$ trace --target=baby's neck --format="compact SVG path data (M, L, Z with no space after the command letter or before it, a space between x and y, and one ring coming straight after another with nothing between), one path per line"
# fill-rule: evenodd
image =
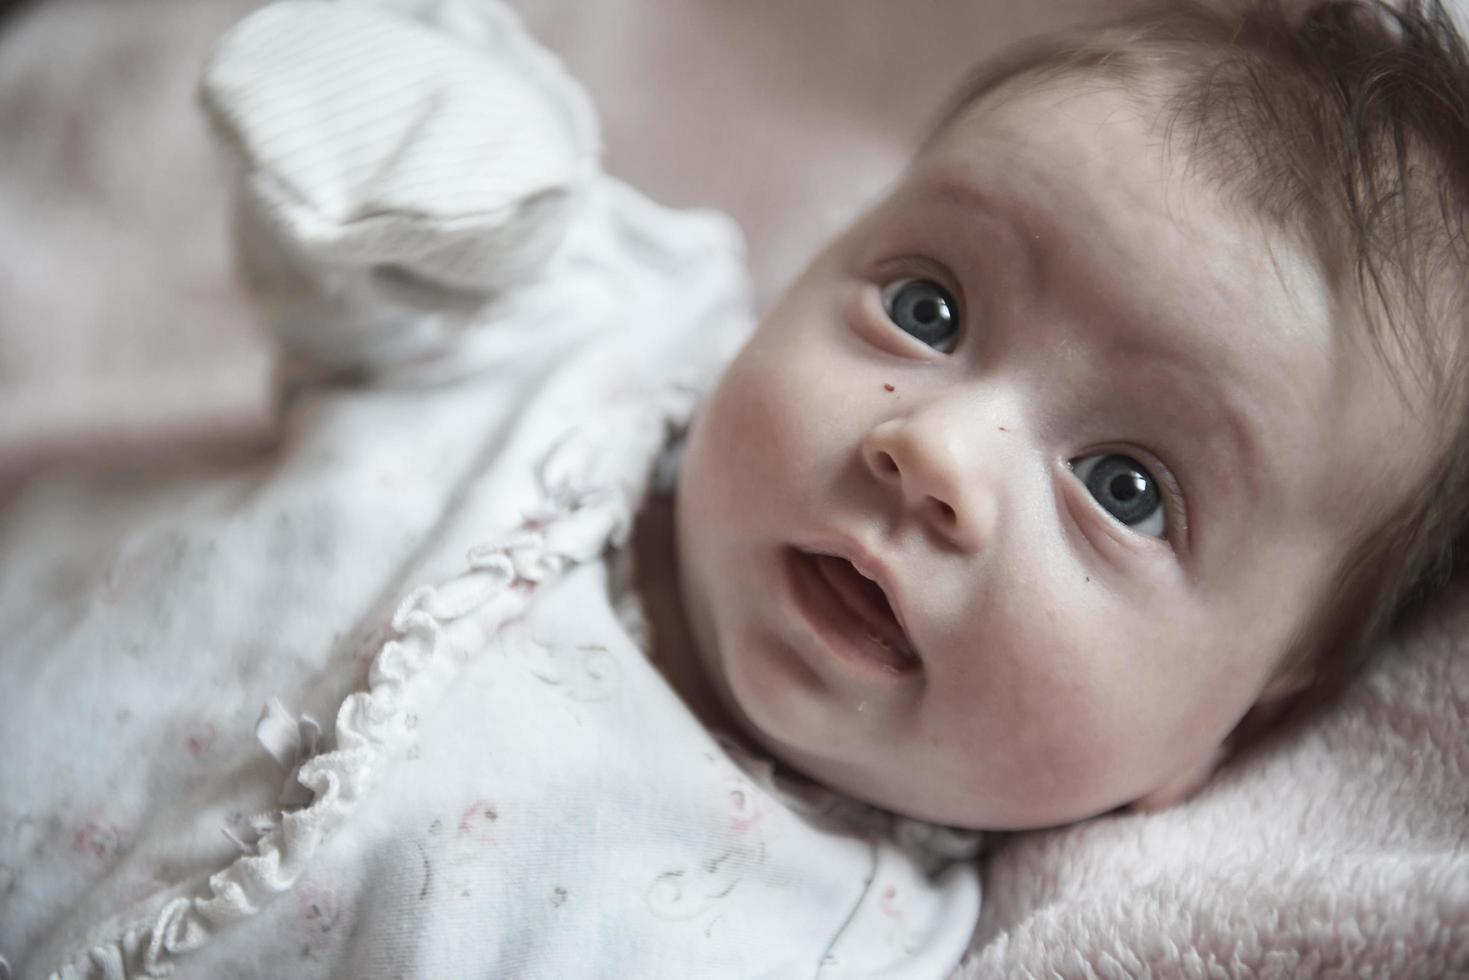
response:
M670 685L705 727L738 736L739 729L711 684L684 615L678 572L674 500L673 495L652 493L637 517L632 540L636 588L642 600L651 635L651 659Z

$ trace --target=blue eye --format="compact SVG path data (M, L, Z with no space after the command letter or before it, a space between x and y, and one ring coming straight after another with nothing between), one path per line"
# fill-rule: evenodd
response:
M894 282L884 287L881 294L884 309L893 324L916 339L942 353L950 353L957 344L959 329L958 305L950 294L943 287L929 279L908 279Z
M1072 460L1072 469L1100 506L1114 519L1140 533L1154 537L1164 537L1166 530L1165 509L1162 494L1157 481L1142 464L1130 457L1119 453L1100 453Z

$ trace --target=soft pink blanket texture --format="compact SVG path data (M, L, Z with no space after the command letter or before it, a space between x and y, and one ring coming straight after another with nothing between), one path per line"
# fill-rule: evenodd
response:
M1077 827L1010 836L986 864L984 911L965 977L1469 978L1469 588L1461 584L1329 712L1236 761L1194 801L1161 815L1113 815ZM252 4L246 0L49 0L15 17L0 38L0 484L45 462L268 444L275 419L276 347L230 277L225 174L194 104L194 85L208 42ZM711 0L520 0L529 24L587 84L605 118L609 168L669 203L712 205L732 212L748 230L761 303L768 303L821 241L894 173L943 92L971 61L1027 33L1117 6L1103 1L1023 5L986 0L898 4L885 0Z
M1013 836L989 862L978 952L967 977L1428 978L1469 977L1469 593L1462 583L1447 600L1383 652L1366 677L1336 706L1298 731L1281 733L1229 768L1191 802L1166 813L1105 817L1073 828Z

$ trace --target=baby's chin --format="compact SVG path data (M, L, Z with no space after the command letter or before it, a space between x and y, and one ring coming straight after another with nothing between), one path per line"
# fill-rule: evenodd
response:
M984 829L988 823L973 805L954 799L947 793L930 793L910 786L911 773L903 774L905 778L894 778L898 775L854 766L837 759L791 747L762 742L770 752L797 772L814 782L862 802L907 818L967 829Z
M849 759L844 753L829 751L832 746L849 745L873 736L866 732L856 740L835 730L822 734L808 730L794 731L770 705L752 704L748 711L731 691L731 686L722 680L717 686L734 734L796 775L866 804L909 818L968 829L984 829L985 817L971 801L955 799L953 792L931 792L929 787L913 785L913 768L896 761L886 768L860 753Z
M723 686L724 697L729 698L727 716L735 722L737 734L799 776L856 800L900 816L965 830L988 831L1021 831L1063 826L1126 806L1127 800L1112 800L1102 803L1043 792L1026 796L978 793L958 777L935 772L903 755L889 754L879 762L873 753L838 753L829 748L880 735L865 733L854 740L833 732L825 739L809 730L794 731L778 717L768 718L763 726L754 720L763 714L758 704L753 712L746 712Z

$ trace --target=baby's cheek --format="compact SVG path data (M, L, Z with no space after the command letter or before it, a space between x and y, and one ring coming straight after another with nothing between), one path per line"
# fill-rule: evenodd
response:
M716 505L719 511L745 493L744 485L758 475L764 464L755 435L763 426L758 400L753 399L736 364L726 375L701 412L691 436L685 466L689 473L691 488L704 500Z
M1134 723L1147 702L1138 695L1140 664L1127 662L1132 640L1137 639L1136 624L1108 590L1081 591L1064 580L1052 582L1030 565L996 571L1012 585L994 592L994 601L974 607L974 618L956 649L961 655L953 664L952 683L944 685L951 717L966 725L965 742L993 746L994 769L979 775L991 779L990 793L999 785L1018 804L1045 812L1060 804L1083 806L1105 802L1108 790L1098 782L1124 769Z
M698 448L705 458L697 461L709 477L711 491L734 498L745 507L752 502L744 493L773 491L790 480L792 465L801 461L804 423L797 400L799 396L788 374L777 366L768 370L759 358L739 359L728 372L707 407L702 443Z

